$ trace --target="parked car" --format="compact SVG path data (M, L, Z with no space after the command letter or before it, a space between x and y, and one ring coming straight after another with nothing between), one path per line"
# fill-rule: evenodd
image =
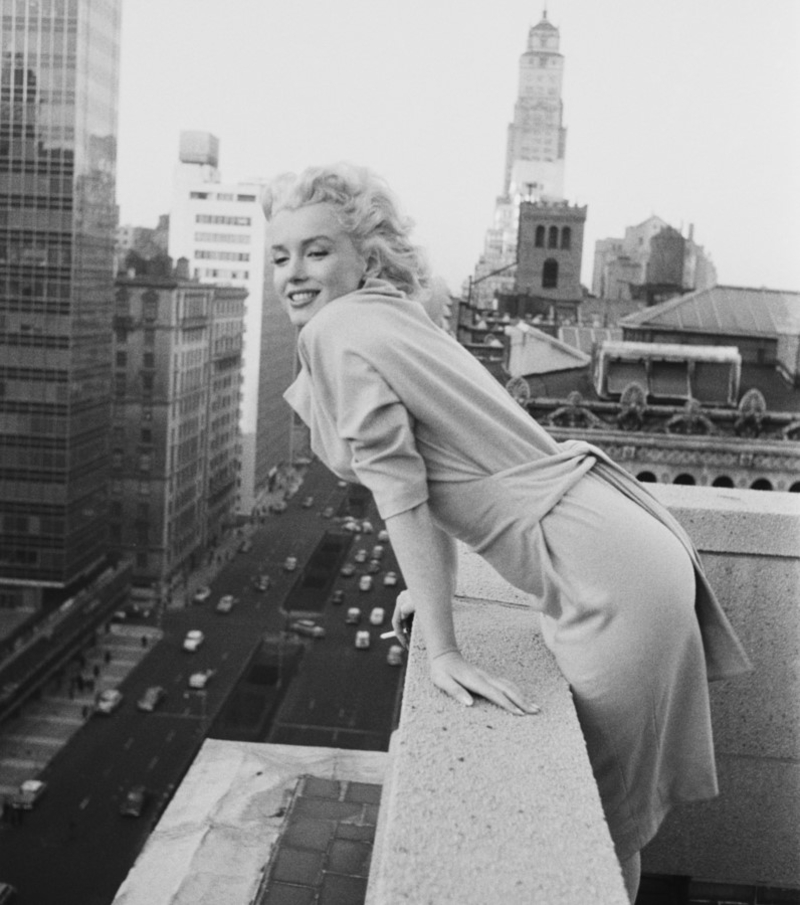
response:
M117 689L106 689L98 694L95 703L95 712L102 715L110 715L121 705L123 698L122 693Z
M145 712L153 712L160 704L166 696L166 690L161 686L152 686L147 688L142 696L138 700L136 705L139 710Z
M273 513L278 514L285 512L288 507L288 505L285 500L280 500L275 502L270 505L270 509Z
M359 580L359 589L365 592L371 590L373 585L373 581L371 575L362 575Z
M367 565L367 572L370 574L376 574L380 571L381 567L380 561L376 559L371 559Z
M372 548L371 558L379 561L382 557L384 552L384 548L381 544L377 544Z
M192 599L194 603L202 603L206 601L211 595L211 589L206 586L202 586L197 588L193 595Z
M39 799L44 795L47 789L47 785L44 781L36 779L29 779L22 782L12 800L12 806L19 809L26 810L31 810Z
M383 624L385 617L385 610L381 607L375 607L371 610L369 620L372 625L378 626Z
M356 607L351 607L347 609L345 620L346 623L355 625L359 624L361 617L361 612L360 608Z
M246 553L250 551L253 546L253 541L249 538L244 539L238 547L240 553Z
M388 531L385 529L381 529L377 535L377 539L380 543L384 544L390 541L390 537Z
M217 670L209 669L199 671L190 675L188 682L189 687L196 690L204 690L208 682L213 676Z
M344 602L345 596L344 591L340 589L333 590L333 593L330 602L334 605L340 605Z
M353 558L355 563L365 563L367 560L368 551L364 548L360 548L362 549L357 550Z
M303 508L312 508L314 501L314 496L306 496L303 500L301 504Z
M204 633L200 630L189 630L186 635L183 642L183 650L189 652L196 652L203 643L204 641Z
M289 626L290 630L298 634L318 639L324 638L326 634L324 627L318 625L309 619L302 619L291 623Z
M403 662L403 655L404 651L401 645L394 644L388 649L386 660L389 665L394 666L402 666Z
M215 608L216 612L226 614L231 613L236 601L234 595L223 595L218 602Z
M355 566L351 563L347 563L341 567L340 574L344 577L352 577L356 571Z
M272 582L269 576L265 574L261 575L256 575L252 580L253 586L257 591L264 592L270 588Z
M367 520L363 520L361 524L361 532L365 534L369 534L373 533L374 529L372 523Z
M392 571L388 571L385 575L383 581L384 586L391 587L395 587L398 583L398 577L396 572Z
M356 631L355 642L355 647L358 649L368 649L370 646L370 632L365 630Z
M322 514L322 518L328 519L332 518L334 514L334 507L328 506L323 509Z
M120 814L124 816L140 817L147 803L148 795L146 788L142 785L136 785L129 789L120 807Z
M284 562L284 570L291 572L297 569L297 556L287 556Z

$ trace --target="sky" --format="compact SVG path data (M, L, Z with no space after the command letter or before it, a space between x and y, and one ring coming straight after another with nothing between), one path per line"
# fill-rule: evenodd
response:
M528 30L542 18L542 0L123 0L117 184L120 223L154 227L159 215L169 211L180 131L205 130L219 137L221 178L230 183L343 160L368 166L385 177L416 226L414 236L426 249L434 271L457 294L479 258L503 182L507 127L513 118L520 57L526 47ZM565 195L570 202L588 206L582 276L590 287L594 244L656 214L686 234L693 223L694 239L712 256L720 284L800 291L800 1L786 0L546 0L548 20L558 28L565 62L563 123L567 128Z

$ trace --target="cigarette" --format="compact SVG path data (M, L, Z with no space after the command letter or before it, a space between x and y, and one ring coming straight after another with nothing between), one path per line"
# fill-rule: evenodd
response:
M392 630L392 631L385 632L380 635L381 640L382 639L386 639L392 637L397 637L396 633Z

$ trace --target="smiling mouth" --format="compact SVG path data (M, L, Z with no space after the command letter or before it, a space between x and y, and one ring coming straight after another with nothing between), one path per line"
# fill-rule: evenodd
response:
M300 307L313 301L318 295L318 291L312 291L307 291L295 292L289 294L289 301L294 306Z

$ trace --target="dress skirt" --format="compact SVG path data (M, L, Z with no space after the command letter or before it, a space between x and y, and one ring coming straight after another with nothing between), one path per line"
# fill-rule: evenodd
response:
M625 860L651 840L669 809L675 803L715 797L717 790L705 657L695 610L695 573L688 553L672 532L634 502L590 473L578 482L541 521L542 562L546 563L544 597L548 604L542 618L543 637L570 685L609 828L619 859Z

